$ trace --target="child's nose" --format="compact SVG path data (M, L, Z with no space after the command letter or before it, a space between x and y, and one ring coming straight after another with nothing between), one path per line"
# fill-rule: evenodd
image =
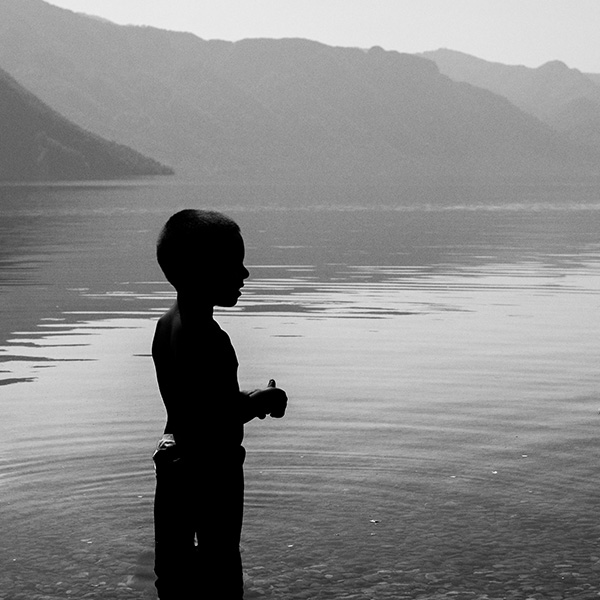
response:
M248 278L250 274L247 268L244 265L242 273L243 280L244 279Z

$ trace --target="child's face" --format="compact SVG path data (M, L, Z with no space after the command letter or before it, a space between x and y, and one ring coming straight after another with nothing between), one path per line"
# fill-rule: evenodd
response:
M206 273L207 278L203 283L203 287L213 306L233 307L241 295L241 289L244 284L244 280L250 275L244 264L245 249L241 235L235 234L225 241L222 246L215 248L215 256L211 258L211 264Z

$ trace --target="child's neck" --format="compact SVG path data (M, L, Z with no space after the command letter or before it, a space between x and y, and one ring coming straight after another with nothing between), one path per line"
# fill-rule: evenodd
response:
M214 307L209 303L203 302L203 299L194 294L177 292L177 307L182 321L193 322L204 322L213 320L213 311Z

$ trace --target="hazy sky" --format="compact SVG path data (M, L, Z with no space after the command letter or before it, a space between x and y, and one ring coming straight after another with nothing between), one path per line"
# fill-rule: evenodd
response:
M600 0L50 0L51 4L103 17L121 24L145 24L167 29L192 32L204 39L237 40L250 37L303 37L332 45L364 47L379 45L386 49L412 53L444 47L465 52L492 61L536 67L550 60L560 60L583 71L600 73Z

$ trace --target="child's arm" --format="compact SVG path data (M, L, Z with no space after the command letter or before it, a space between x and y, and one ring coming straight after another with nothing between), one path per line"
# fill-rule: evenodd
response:
M276 387L275 381L271 379L267 387L249 392L242 392L243 397L242 412L242 421L246 423L257 417L261 419L265 418L267 414L274 418L283 418L287 405L287 396L284 390Z

